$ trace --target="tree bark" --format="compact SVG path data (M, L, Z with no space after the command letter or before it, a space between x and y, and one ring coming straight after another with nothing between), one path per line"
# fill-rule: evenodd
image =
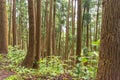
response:
M98 67L97 80L120 80L120 0L108 0L110 1L103 0L103 9L102 24L101 38L100 45L99 63Z
M8 32L7 29L8 31L7 27L8 29L7 20L6 7L6 0L0 0L0 53L6 54L8 51Z
M41 0L37 0L37 15L36 20L37 18L36 23L36 48L35 52L36 50L35 54L36 52L35 59L35 64L33 66L34 68L38 68L39 67L39 63L38 63L40 59L40 43L41 39L40 41L41 34L40 36L41 32Z

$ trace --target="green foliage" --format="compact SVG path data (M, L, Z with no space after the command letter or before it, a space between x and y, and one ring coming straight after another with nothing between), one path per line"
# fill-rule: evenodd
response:
M62 74L64 71L62 59L61 61L60 58L56 56L52 56L52 57L45 58L40 60L39 64L40 62L40 65L39 70L41 74L45 75L49 74L53 76L60 74Z
M10 63L6 68L14 72L19 75L18 77L17 75L15 75L11 76L6 79L7 80L15 80L17 77L17 80L18 80L26 79L34 77L49 76L49 77L54 76L56 76L60 74L64 74L65 72L63 71L65 71L70 74L71 74L73 78L79 78L87 80L95 79L97 70L98 60L98 52L90 52L88 51L84 53L84 51L82 54L80 58L79 57L80 63L75 65L77 66L76 67L72 66L73 67L69 67L71 66L70 64L68 65L67 63L72 63L69 61L72 61L71 59L69 60L68 59L66 65L61 58L62 57L55 56L47 57L40 60L39 63L40 64L38 69L37 70L35 69L29 69L22 66L21 65L22 62L26 54L27 53L23 50L19 50L19 47L11 47L10 45L9 50L9 52L7 56L9 60L9 64ZM67 71L64 69L65 67L66 66L68 70ZM20 76L23 76L21 77L23 78L19 79L19 76ZM1 54L0 56L1 58Z
M100 39L91 43L93 44L91 45L95 46L99 46L100 42Z
M3 55L1 53L0 56L0 61L3 59Z
M36 76L54 76L64 73L63 63L61 59L60 61L60 57L54 56L53 56L46 58L41 59L39 62L40 66L39 64L39 68L38 70L34 69L29 69L22 66L21 67L21 62L22 64L24 57L25 59L26 52L23 50L19 50L19 47L13 47L9 46L9 53L7 55L10 64L4 68L11 70L9 71L12 71L20 75L24 75L22 77L26 79L29 77ZM10 76L9 80L10 78L13 79L14 80L14 78L12 78L16 76L11 76L13 77L11 78Z
M80 62L81 63L76 64L76 67L74 76L79 77L86 80L92 80L90 79L94 80L96 76L97 71L98 59L98 53L96 52L88 52L88 55L85 55L81 54L83 55L79 58Z
M12 75L8 77L4 80L23 80L20 76L16 75Z
M7 55L8 58L10 63L12 63L9 65L13 65L12 66L14 65L17 66L22 63L23 60L25 56L25 51L23 50L19 50L19 47L15 47L9 46L9 53Z

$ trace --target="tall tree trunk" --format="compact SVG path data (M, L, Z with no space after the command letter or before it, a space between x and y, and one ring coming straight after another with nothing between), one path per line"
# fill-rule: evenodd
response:
M54 8L53 13L53 23L52 36L52 52L55 56L56 52L56 48L55 41L56 43L55 38L55 29L56 23L55 19L56 13L56 0L54 0L54 6L53 10Z
M0 53L3 53L4 54L8 52L8 32L7 29L8 31L7 27L8 28L7 24L7 20L6 7L6 0L0 0Z
M37 15L36 20L37 18L36 23L36 48L35 52L36 50L35 54L36 52L35 59L35 64L33 66L34 68L38 68L39 67L39 63L38 63L40 59L40 43L41 39L40 41L41 34L40 36L41 32L41 0L37 0Z
M12 38L11 34L12 32L12 28L11 30L12 26L12 0L10 0L9 3L10 6L9 7L10 12L9 17L10 17L9 20L9 32L7 33L9 33L8 37L8 41L9 45L12 45L12 39L10 38Z
M87 36L86 45L86 46L89 50L89 20L91 19L87 19L87 33L86 38ZM87 14L89 14L89 4L91 3L88 3L86 10L87 8Z
M95 32L96 30L95 37L95 42L98 38L98 29L99 17L99 12L100 0L98 0L97 6L97 10L96 23L96 28Z
M45 52L44 53L46 57L47 55L47 49L48 45L47 47L48 43L48 18L49 20L48 13L49 13L48 8L48 2L49 4L48 0L46 0L45 6L46 4L45 9L45 25L46 31L45 44L46 42L45 47Z
M94 41L97 41L98 37L98 29L99 17L99 10L100 4L100 0L98 0L97 5L97 9L96 22L95 33L95 37ZM97 47L95 46L94 46L94 47L95 52Z
M78 7L77 16L77 39L76 52L77 60L76 58L76 63L80 63L79 62L78 58L81 56L81 45L82 31L82 18L81 20L82 16L81 17L82 9L81 8L82 0L78 0L78 2L77 6L78 4L77 9Z
M22 29L23 25L22 21L23 19L22 18L23 16L21 15L24 15L22 9L22 3L25 1L21 0L20 1L20 6L19 19L19 25L18 38L18 44L22 50Z
M28 0L28 5L29 19L29 44L27 54L23 62L23 66L27 67L28 68L32 68L33 66L35 55L35 25L36 27L35 23L36 25L35 20L34 6L34 0Z
M48 39L47 42L48 40L47 49L47 55L50 56L51 54L51 33L52 21L52 0L50 0L50 9L49 16L49 20L48 33Z
M12 14L13 20L12 18L13 22L12 20L13 30L13 46L17 45L17 40L16 36L17 38L16 33L17 35L16 29L17 31L16 24L16 0L13 0L13 16Z
M75 6L77 5L75 5L76 1L77 0L73 1L75 0L72 0L72 43L71 56L74 56L74 45L75 39L74 41L75 37L74 39L75 35L75 16L76 12L75 14L76 8Z
M69 32L69 18L70 6L70 0L68 0L68 10L67 14L68 12L67 16L66 27L66 37L65 50L65 59L68 59L68 44L69 40L68 42Z
M102 24L101 38L100 47L99 61L98 70L97 76L97 80L120 80L120 0L108 0L110 1L103 0L103 9Z

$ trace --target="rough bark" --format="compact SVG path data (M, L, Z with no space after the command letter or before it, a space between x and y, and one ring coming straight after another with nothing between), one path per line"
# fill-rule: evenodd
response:
M6 0L0 0L0 53L3 53L4 54L8 52L8 33L7 28L8 28L7 24L7 20L6 7Z
M101 38L100 47L99 61L98 70L97 76L97 80L120 80L120 0L108 0L110 1L103 0L103 9L102 24Z

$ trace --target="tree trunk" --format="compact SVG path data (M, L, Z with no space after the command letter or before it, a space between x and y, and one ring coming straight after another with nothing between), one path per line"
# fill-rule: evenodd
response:
M55 56L56 52L56 50L55 41L56 43L55 38L55 29L56 23L55 19L56 13L56 0L54 0L54 6L53 10L54 8L53 13L53 23L52 36L52 52Z
M86 38L87 36L86 45L87 49L89 49L89 22L90 18L88 19L87 20L87 33ZM89 14L89 7L90 3L88 3L87 8L87 14Z
M23 62L23 66L27 67L28 68L32 68L33 66L35 55L35 25L36 27L35 23L36 25L35 20L34 6L34 0L28 0L28 5L29 19L29 44L27 54L24 61Z
M48 39L47 42L48 40L47 49L47 56L50 56L51 54L51 33L52 21L52 0L50 0L50 9L49 16L49 20L48 33Z
M46 0L46 2L45 6L46 4L45 9L45 23L46 31L46 35L45 42L46 40L45 44L46 42L45 47L45 53L44 51L45 56L48 56L47 52L48 42L48 18L49 20L48 13L49 13L48 8L48 2L49 4L48 0Z
M120 80L120 0L108 0L110 1L103 0L103 9L102 24L102 28L101 37L100 48L99 63L98 67L97 80Z
M7 28L8 28L7 24L7 20L6 7L6 0L0 0L0 53L3 53L4 54L8 52L8 33Z
M97 41L98 39L98 29L99 17L99 12L100 0L98 0L97 6L97 10L96 21L95 33L95 37L94 41ZM94 46L94 50L96 51L96 48L98 47Z
M11 34L12 32L11 27L12 29L12 0L10 0L9 3L10 6L9 7L10 12L9 17L10 17L9 20L9 32L7 33L9 33L8 37L8 41L9 45L12 45L12 39L10 38L12 38Z
M74 56L74 47L75 37L74 39L75 35L75 15L76 13L75 14L76 8L75 6L77 5L73 4L77 2L75 1L77 0L73 1L75 0L72 0L72 43L71 56Z
M33 66L34 68L38 68L39 67L39 63L38 63L40 59L40 43L41 39L40 41L41 34L40 36L41 32L41 0L37 0L37 15L36 20L37 18L36 23L36 48L35 52L36 50L35 54L36 52L35 59L35 64Z
M77 16L77 39L76 52L77 60L76 58L76 63L80 63L79 62L78 58L81 56L81 45L82 31L82 18L81 20L82 16L81 15L82 11L81 4L82 4L82 0L78 0L78 2L77 6L78 4L77 9L78 7Z
M66 27L66 37L65 50L65 59L68 59L68 44L69 40L68 42L69 32L69 18L70 6L70 0L68 0L68 10L67 14L68 12L67 16Z
M14 47L17 43L17 39L16 36L17 38L16 33L17 35L16 28L17 30L16 25L16 0L13 0L13 16L12 14L13 20L12 18L13 22L12 20L13 30L13 45Z

